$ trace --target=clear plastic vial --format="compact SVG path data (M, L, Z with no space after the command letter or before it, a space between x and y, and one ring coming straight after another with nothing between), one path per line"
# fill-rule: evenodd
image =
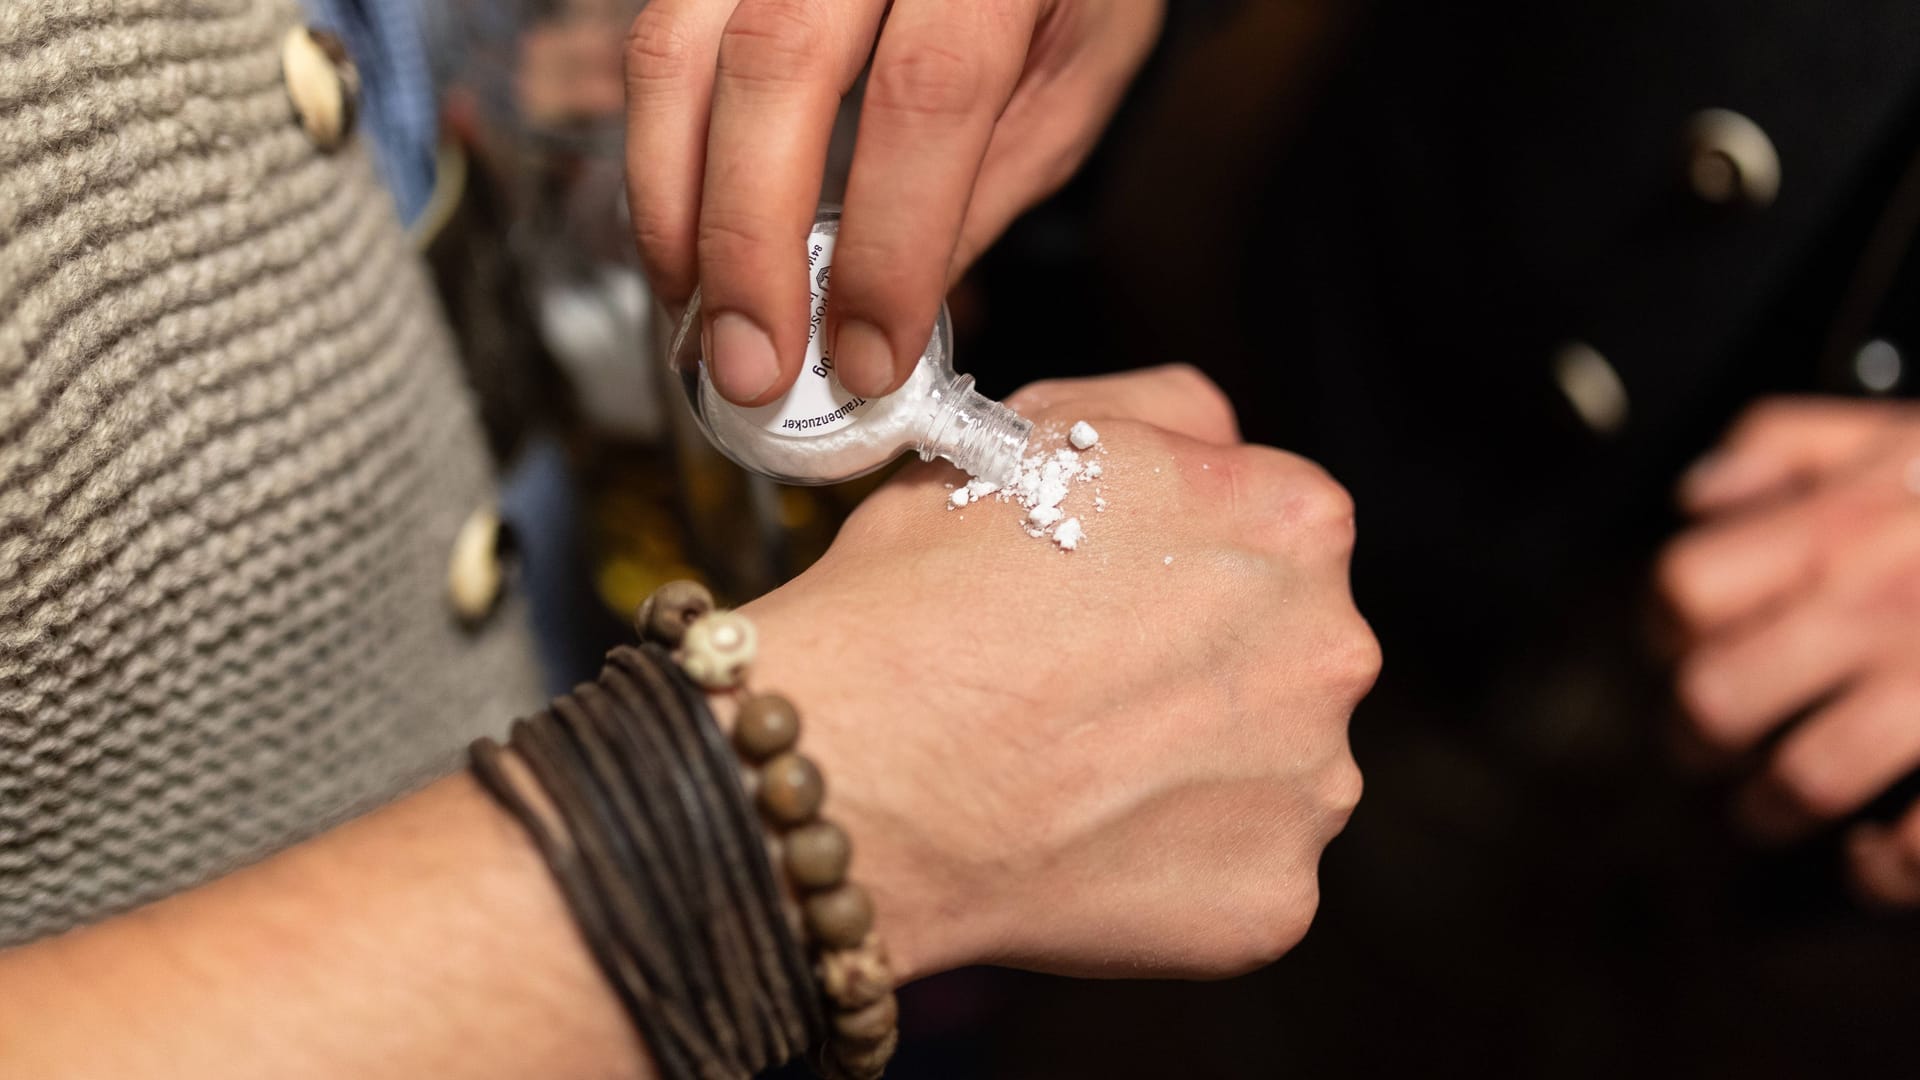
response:
M703 432L723 454L747 469L789 484L817 485L843 481L871 472L911 449L924 460L942 457L974 476L1004 485L1012 480L1031 435L1031 422L973 389L973 378L953 372L951 327L945 305L918 365L901 390L877 399L865 399L842 388L821 335L828 299L831 263L839 225L838 209L822 209L808 240L810 312L806 359L794 388L779 401L753 408L740 408L723 399L712 385L702 347L700 296L696 293L672 343L669 354Z

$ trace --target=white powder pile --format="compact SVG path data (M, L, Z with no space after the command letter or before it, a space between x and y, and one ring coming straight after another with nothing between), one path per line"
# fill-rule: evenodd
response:
M1080 541L1084 536L1084 531L1078 517L1065 519L1054 531L1053 538L1056 544L1064 550L1070 551L1076 549Z
M1081 519L1069 516L1064 506L1073 485L1099 479L1104 469L1094 455L1105 453L1098 445L1098 433L1083 420L1073 425L1066 439L1072 446L1030 454L1024 458L1016 475L1005 488L979 478L954 488L948 498L949 509L959 509L993 496L1002 502L1015 502L1026 511L1023 528L1034 539L1049 539L1064 551L1075 551L1087 538ZM1096 487L1094 511L1103 513L1109 505ZM1035 442L1051 442L1058 437L1058 431L1038 433Z

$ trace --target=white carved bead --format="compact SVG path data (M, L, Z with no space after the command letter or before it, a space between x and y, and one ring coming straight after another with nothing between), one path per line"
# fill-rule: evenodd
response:
M750 620L736 612L715 612L699 617L688 629L682 643L681 664L689 676L702 687L712 690L729 689L739 685L757 652L757 635Z

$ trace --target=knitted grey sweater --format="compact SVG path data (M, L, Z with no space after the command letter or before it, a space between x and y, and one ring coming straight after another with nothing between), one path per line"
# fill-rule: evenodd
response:
M331 825L455 764L464 741L532 704L539 686L519 615L510 604L479 631L462 630L446 607L447 556L463 519L488 496L491 476L474 412L428 286L361 147L320 153L295 122L281 74L280 41L300 20L291 0L0 0L0 945L34 938L188 887Z

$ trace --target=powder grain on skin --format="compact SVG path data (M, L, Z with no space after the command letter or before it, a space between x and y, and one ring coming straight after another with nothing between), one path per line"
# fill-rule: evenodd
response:
M1031 538L1050 540L1063 551L1076 551L1087 538L1082 519L1070 515L1065 505L1074 486L1102 477L1103 467L1094 455L1105 454L1097 432L1083 420L1073 424L1065 439L1072 445L1026 455L1012 480L1004 487L976 478L952 489L948 497L948 509L959 509L988 498L1017 503L1025 512L1021 526ZM1056 428L1035 439L1035 443L1058 441L1059 433ZM1093 510L1104 513L1109 504L1103 496L1096 496Z

